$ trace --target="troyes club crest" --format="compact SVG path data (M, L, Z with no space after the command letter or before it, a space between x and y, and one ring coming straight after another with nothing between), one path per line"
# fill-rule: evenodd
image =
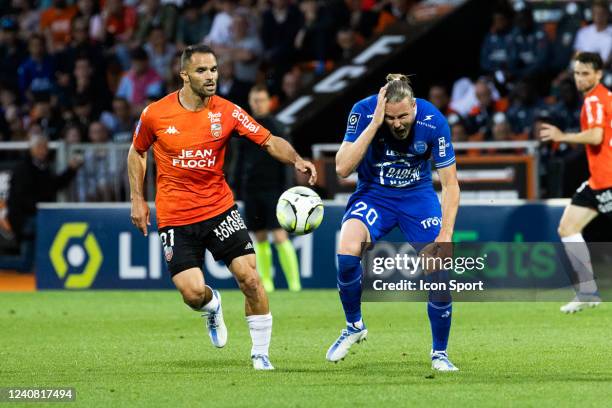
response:
M221 112L214 113L210 112L209 111L208 116L208 117L211 123L211 133L214 138L218 138L221 137L222 132L221 119Z

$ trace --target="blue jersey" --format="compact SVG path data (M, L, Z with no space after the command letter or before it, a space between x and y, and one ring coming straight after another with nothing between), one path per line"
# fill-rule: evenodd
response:
M369 185L380 185L397 188L401 190L422 188L426 185L432 186L431 167L429 160L432 156L435 168L441 168L449 166L455 163L455 156L451 141L450 129L445 117L434 105L425 100L416 98L416 117L408 137L404 140L399 140L394 137L386 124L381 125L370 145L362 161L357 169L358 175L358 191ZM357 102L349 115L344 141L355 142L360 135L372 120L377 101L377 94Z

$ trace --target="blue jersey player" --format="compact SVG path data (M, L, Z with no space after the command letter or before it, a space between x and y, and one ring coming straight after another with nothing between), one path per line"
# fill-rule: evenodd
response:
M445 118L430 102L414 97L408 77L400 74L388 74L386 84L378 94L364 99L355 104L349 116L344 140L336 156L336 171L340 177L347 177L357 169L358 184L347 205L343 221L338 252L338 289L348 325L328 351L327 360L335 362L344 358L352 345L365 339L368 333L361 314L362 243L378 241L398 225L407 241L412 243L451 242L455 219L459 202L459 194L454 153L450 138L450 130ZM442 303L431 294L427 305L433 340L431 355L432 368L441 371L457 371L456 367L450 362L446 351L451 324L452 306L447 297ZM432 158L442 184L442 207L432 186L430 157Z

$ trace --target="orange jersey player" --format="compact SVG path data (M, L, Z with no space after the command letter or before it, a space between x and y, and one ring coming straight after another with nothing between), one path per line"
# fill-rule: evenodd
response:
M132 205L131 214L132 222L146 235L149 222L149 209L143 194L143 183L146 170L146 153L151 146L157 166L157 190L156 205L160 239L169 271L186 304L196 311L201 312L206 321L209 335L214 346L223 347L227 340L227 331L223 318L220 293L205 284L202 269L205 249L209 250L216 260L223 260L235 277L245 297L246 317L253 343L251 357L254 368L260 370L274 369L268 357L272 320L266 295L257 272L254 250L244 222L238 211L222 170L226 147L231 134L235 132L260 146L279 161L294 165L298 171L310 173L310 184L316 182L316 172L313 164L302 159L288 142L273 135L259 124L240 107L227 100L215 95L218 77L216 56L209 47L201 45L187 47L181 57L182 88L145 108L136 129L128 157L128 166Z
M542 140L560 142L585 144L590 173L590 178L579 187L573 197L570 205L566 208L560 221L559 232L575 274L572 278L577 295L574 300L561 307L562 312L573 313L588 307L594 307L600 304L600 298L595 281L588 248L582 235L583 229L600 213L612 219L612 93L600 83L603 73L603 62L599 54L583 52L577 55L574 61L574 77L577 88L585 97L581 113L581 132L576 134L564 133L552 125L543 125L540 135Z

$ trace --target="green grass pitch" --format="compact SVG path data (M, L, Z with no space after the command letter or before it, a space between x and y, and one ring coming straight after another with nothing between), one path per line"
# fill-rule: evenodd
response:
M297 294L279 291L269 297L274 318L271 359L277 369L273 372L254 372L249 362L250 339L243 315L243 299L238 291L222 291L225 317L229 332L228 346L220 350L212 348L200 317L182 304L176 291L103 292L49 292L0 294L0 386L75 386L78 400L70 406L115 407L125 406L162 407L184 406L201 407L294 407L515 406L604 406L612 402L612 316L609 303L573 316L560 314L557 303L456 303L449 352L460 373L432 373L429 361L430 335L425 303L368 303L364 305L365 320L369 329L369 341L354 348L345 361L333 365L323 359L328 346L335 340L344 322L336 291L306 291Z

